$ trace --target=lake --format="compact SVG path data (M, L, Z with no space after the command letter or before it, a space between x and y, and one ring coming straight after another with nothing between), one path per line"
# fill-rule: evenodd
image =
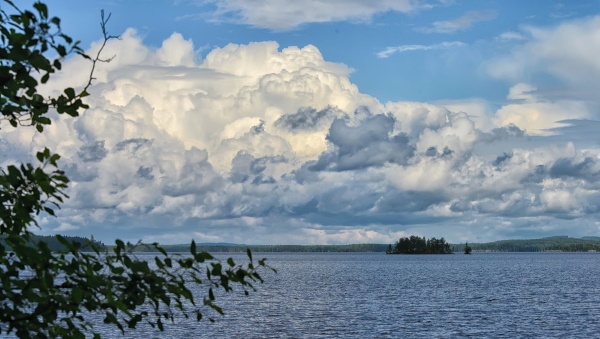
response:
M266 283L248 297L239 294L229 294L219 299L226 312L226 316L216 316L216 323L205 322L170 325L165 333L141 330L126 336L173 338L391 338L473 337L508 338L554 337L587 338L596 337L600 328L600 253L484 253L444 255L387 255L380 253L254 253L256 258L267 257L270 264L278 270L278 274L265 274ZM241 254L232 254L240 261L246 257Z
M444 255L387 255L380 253L254 253L255 258L267 257L269 264L278 270L278 274L264 273L265 283L249 296L234 292L217 298L218 304L224 307L226 316L214 315L216 323L187 321L167 325L163 334L146 326L126 333L127 338L459 338L467 337L480 338L596 338L600 330L600 253L484 253ZM101 332L107 337L121 337L120 332L104 327ZM229 255L242 262L246 255L234 253Z

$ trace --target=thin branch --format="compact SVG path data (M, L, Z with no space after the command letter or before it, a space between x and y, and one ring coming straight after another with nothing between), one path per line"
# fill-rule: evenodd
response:
M88 82L84 88L83 87L82 93L87 91L87 90L92 84L92 83L96 78L93 76L95 71L96 65L99 62L109 62L114 59L115 55L107 59L101 59L100 57L102 52L106 45L109 40L116 39L121 40L120 36L110 35L108 33L106 26L111 16L110 12L106 18L105 15L104 10L101 10L101 28L103 35L103 42L94 59L92 59L92 66ZM88 55L82 55L85 57L90 58Z

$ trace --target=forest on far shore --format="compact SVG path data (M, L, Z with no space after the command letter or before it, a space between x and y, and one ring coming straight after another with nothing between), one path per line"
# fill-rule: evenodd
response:
M97 241L92 237L89 239L85 237L75 236L61 236L67 241L78 246L80 251L85 252L89 251L89 252L93 251L93 247L101 251L105 250L105 245L101 242ZM60 242L58 237L52 236L33 235L30 240L31 243L45 242L49 249L53 251L68 251L69 249L64 244ZM0 243L1 247L6 245L3 239L3 236L0 236Z
M468 243L474 252L600 252L600 237L593 237L573 238L565 236L557 236L539 239L505 240L483 243ZM393 251L396 244L359 244L337 245L251 245L224 243L201 243L197 245L198 251L219 252L245 252L249 248L254 252L388 252ZM80 243L83 251L91 251L89 244L93 243L99 250L110 249L112 245L106 245L92 238L63 236L68 240ZM67 248L59 242L56 236L34 236L34 241L45 241L52 251L63 251ZM167 252L189 252L190 244L176 244L174 245L160 245ZM148 244L139 243L127 247L133 252L151 252L155 251L154 247ZM445 251L448 245L451 252L460 253L464 251L465 243L449 244L444 239L443 246ZM442 239L438 239L433 243L441 244ZM4 244L0 236L0 245ZM424 243L427 245L427 238Z
M511 240L505 240L483 243L475 243L469 242L469 246L472 248L473 252L600 252L600 237L593 236L580 238L574 238L566 236L556 236L547 238L533 239ZM460 252L464 250L464 244L453 244L451 246L453 251Z

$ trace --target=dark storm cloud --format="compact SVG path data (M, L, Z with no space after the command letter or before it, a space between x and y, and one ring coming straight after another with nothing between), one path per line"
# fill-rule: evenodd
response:
M351 213L359 213L373 208L375 204L380 197L380 193L373 191L369 185L362 183L355 183L357 184L352 184L334 187L322 193L318 198L318 202L317 209L326 213L340 213L344 212Z
M544 179L548 177L548 170L546 166L544 165L537 165L533 171L522 180L520 181L523 183L541 183Z
M143 138L134 138L130 139L127 139L120 142L115 145L114 150L117 151L121 151L127 149L132 153L134 153L144 146L151 146L151 145L153 141L149 139Z
M571 119L569 120L565 120L557 121L556 123L564 125L563 126L547 130L554 135L552 135L544 138L538 137L541 142L571 142L579 147L586 148L594 148L600 145L600 133L597 132L600 130L600 121L594 120L587 120Z
M418 212L427 210L431 206L445 201L449 198L441 193L422 191L401 191L393 189L390 189L379 196L374 209L378 213L395 213Z
M265 122L262 120L260 120L260 122L258 125L251 127L250 131L253 135L257 135L263 133L264 131Z
M314 108L310 107L301 107L296 113L283 115L279 119L275 121L274 125L280 128L284 128L291 131L298 130L313 130L320 126L328 117L334 116L337 109L330 106L328 106L318 111Z
M523 138L525 135L525 131L521 129L517 126L513 124L510 124L505 126L497 128L492 129L490 133L481 132L481 140L485 142L491 142L510 139L513 138Z
M247 152L241 151L232 159L232 168L230 174L230 180L235 183L242 183L250 180L254 184L275 183L275 179L269 176L265 176L263 173L270 163L278 163L287 162L286 158L282 156L270 156L255 158Z
M154 175L152 175L152 169L153 168L149 167L140 166L137 171L136 174L143 179L152 180L154 179Z
M441 151L441 152L435 147L429 147L425 152L425 156L431 157L435 157L444 158L449 157L455 152L448 148L449 147L444 147Z
M554 178L571 177L583 179L589 182L594 182L600 179L600 167L597 160L590 157L587 157L580 161L570 158L560 158L553 164L549 171L550 176L554 177Z
M315 182L319 180L319 174L313 170L314 162L305 162L301 167L297 169L292 171L289 175L284 175L283 178L291 178L300 184L303 184L311 182Z
M513 157L513 153L506 153L506 152L496 158L492 164L492 165L496 167L500 167L508 161Z
M349 126L346 121L339 119L333 120L326 139L336 148L332 151L323 153L310 169L318 171L324 170L341 171L353 170L375 166L381 166L387 163L405 164L414 152L414 147L410 145L408 136L402 133L397 135L391 136L396 120L390 115L379 114L370 117L361 122L358 126Z
M106 156L108 152L104 146L105 142L104 140L100 141L96 141L93 143L81 146L77 154L82 161L87 162L98 162L102 160Z

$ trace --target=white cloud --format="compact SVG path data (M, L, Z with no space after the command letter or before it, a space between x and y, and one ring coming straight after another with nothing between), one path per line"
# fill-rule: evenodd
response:
M494 120L497 126L501 126L510 124L514 124L525 130L530 134L535 135L550 135L554 133L550 129L562 126L559 121L570 119L580 119L591 118L591 115L585 102L569 100L560 100L549 102L539 98L536 95L536 88L528 84L521 83L512 87L507 98L518 102L505 105L498 109Z
M434 103L446 108L450 111L457 113L463 113L468 114L469 118L474 122L477 128L484 131L488 131L497 126L492 123L491 118L494 114L494 110L489 102L483 99L477 98L466 98L468 99L448 100L441 100ZM507 124L499 124L501 126Z
M527 27L522 30L530 37L525 43L514 49L510 55L493 60L487 69L491 75L498 78L527 82L532 75L541 73L550 74L563 80L571 86L581 87L590 86L597 89L600 85L600 62L597 56L600 51L600 37L597 33L600 29L600 15L566 22L554 27L545 28L533 27Z
M62 223L57 227L52 230L55 232L65 232L79 230L80 228L81 227L77 226L64 222L66 223Z
M458 41L453 41L449 42L443 42L438 44L428 45L404 45L392 47L388 47L384 50L377 53L376 54L378 58L387 58L396 53L401 53L410 51L429 50L434 50L447 49L466 46L466 44L462 42Z
M267 0L252 1L246 0L203 0L201 4L214 4L217 9L212 14L213 20L218 21L229 20L232 16L235 22L252 25L252 26L277 30L289 30L306 23L317 23L348 20L361 22L370 21L375 14L391 11L407 13L430 7L426 1L416 0L376 0L372 1L352 0L332 0L328 1L320 0L299 1Z
M515 85L509 95L510 102L494 112L478 102L440 105L412 102L383 102L363 93L349 79L350 70L344 65L327 62L315 46L280 48L274 41L228 46L210 51L204 60L195 60L192 42L175 33L156 49L145 46L134 31L128 30L120 41L110 41L107 53L117 55L111 64L101 65L88 102L91 108L77 118L55 117L44 133L36 134L27 129L0 129L1 166L25 159L45 145L62 154L61 166L72 180L68 193L70 197L56 219L47 218L42 226L46 232L75 231L101 239L118 237L173 242L185 240L185 234L200 240L256 244L388 242L407 232L431 236L423 232L455 232L444 226L461 224L458 230L489 237L512 228L540 226L537 218L547 213L558 217L593 217L600 197L600 158L597 152L577 150L572 143L564 147L511 148L487 158L477 156L476 146L523 136L522 127L532 134L554 126L556 119L587 116L572 114L580 108L576 102L546 102L532 85ZM47 93L72 81L82 86L90 66L76 58L65 63L65 71L46 86ZM489 226L485 229L463 229L474 218ZM567 197L576 202L559 209ZM427 231L416 225L429 224Z
M509 41L518 41L527 40L527 38L521 33L512 31L508 31L500 34L497 38L497 40L504 41L504 42Z
M443 21L439 21L433 22L431 26L422 28L420 30L426 33L453 33L469 29L474 24L478 22L493 20L496 16L496 13L493 11L468 11L462 16L453 20Z

